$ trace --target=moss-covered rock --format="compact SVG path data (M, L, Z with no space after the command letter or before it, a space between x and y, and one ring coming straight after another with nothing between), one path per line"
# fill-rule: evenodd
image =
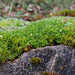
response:
M7 24L11 24L12 27L12 24L15 24L15 22L18 24L14 25L20 27L16 29L15 28L13 29L0 29L0 51L1 49L0 54L0 61L1 63L6 61L8 60L12 60L16 58L21 55L24 51L28 51L32 48L36 48L43 47L50 45L50 46L55 45L62 44L69 45L74 47L75 45L75 18L67 17L51 17L53 18L45 19L40 21L28 23L30 25L21 27L18 25L23 25L21 24L25 22L23 20L23 22L19 20L15 21L17 20L13 20L12 22L12 19L8 21L9 20L5 20L1 22L1 26L3 26L3 25L8 27ZM30 45L29 47L27 44L28 42ZM6 22L5 24L3 23ZM8 56L7 54L8 51ZM27 22L26 23L27 25Z

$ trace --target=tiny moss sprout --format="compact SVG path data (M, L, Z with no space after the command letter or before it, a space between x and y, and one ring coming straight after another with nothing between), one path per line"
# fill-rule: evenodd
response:
M41 75L60 75L57 73L53 73L55 72L49 73L50 72L45 72Z
M30 61L32 64L36 65L42 63L42 62L41 58L37 57L33 57Z

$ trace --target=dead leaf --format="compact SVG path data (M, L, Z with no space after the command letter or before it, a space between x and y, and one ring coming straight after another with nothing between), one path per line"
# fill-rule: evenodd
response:
M37 17L37 19L42 19L43 15L42 17L42 14L39 14Z
M18 14L16 12L12 12L7 14L11 17L14 17Z
M49 13L50 17L51 16L55 15L53 13Z
M3 13L7 12L10 7L8 6L6 6L2 11Z
M22 11L23 13L24 9L21 7L19 7L14 10L18 11Z
M75 4L73 5L72 6L71 4L70 9L75 9Z
M61 22L67 22L68 20L69 19L65 19Z

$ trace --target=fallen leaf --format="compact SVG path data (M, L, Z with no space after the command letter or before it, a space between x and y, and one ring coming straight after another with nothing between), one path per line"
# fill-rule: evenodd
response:
M7 12L10 7L8 6L6 6L2 11L3 13Z
M55 15L53 13L49 13L50 17L51 16Z
M65 19L61 22L67 22L68 20L69 19Z
M14 17L18 14L16 12L12 12L7 14L11 17Z

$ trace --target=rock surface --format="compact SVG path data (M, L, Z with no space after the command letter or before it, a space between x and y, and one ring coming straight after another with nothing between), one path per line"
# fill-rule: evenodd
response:
M52 72L50 73L54 72L58 73L62 75L75 75L75 49L67 46L59 45L57 46L48 46L44 48L34 49L33 49L30 51L22 54L19 59L16 59L16 60L12 62L8 62L4 64L0 64L0 75L37 75L37 73L41 73L40 74L44 72ZM32 57L40 57L42 61L43 62L37 65L38 66L33 65L30 61Z

